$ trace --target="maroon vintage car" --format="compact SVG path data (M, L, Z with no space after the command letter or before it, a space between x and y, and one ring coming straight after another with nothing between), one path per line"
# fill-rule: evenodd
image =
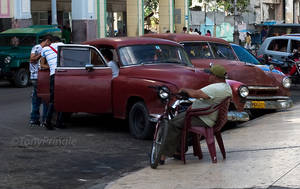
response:
M182 46L177 43L168 40L144 38L104 38L93 41L86 42L82 45L65 45L59 47L58 58L58 65L55 76L55 100L54 105L57 111L62 112L85 112L99 114L112 114L115 118L128 119L131 134L137 138L143 139L148 137L152 133L153 129L150 122L155 122L160 114L163 112L163 106L155 91L148 86L159 85L163 85L168 87L170 91L176 92L183 87L197 89L201 88L209 84L208 79L208 75L201 69L195 68L191 63L187 55ZM38 80L38 95L46 101L49 97L49 75L48 71L40 71ZM104 49L110 49L114 55L114 59L120 67L119 76L112 80L112 71L100 51ZM241 102L245 99L238 95L248 89L242 83L229 80L234 94L233 99ZM231 114L231 119L235 119L235 114Z
M245 83L249 89L249 94L246 98L245 109L254 110L254 109L259 110L265 109L266 110L278 110L287 109L292 106L292 102L289 89L291 85L291 80L285 76L271 72L266 72L254 65L238 61L237 57L229 43L222 39L197 35L187 34L149 34L144 37L152 37L166 39L178 42L183 45L192 62L196 67L203 68L207 68L212 64L220 64L224 66L228 73L228 78Z

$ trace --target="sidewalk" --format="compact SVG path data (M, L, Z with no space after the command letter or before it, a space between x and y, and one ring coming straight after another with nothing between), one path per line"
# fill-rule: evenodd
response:
M237 128L226 131L222 134L228 158L224 161L217 147L218 163L212 165L207 148L206 143L202 140L203 159L199 160L192 155L192 148L190 148L187 157L187 163L185 166L182 161L168 159L165 165L159 166L155 171L149 167L128 175L107 185L105 189L189 189L212 188L254 188L283 187L300 188L300 105L296 105L291 110L263 116L252 121L242 124Z

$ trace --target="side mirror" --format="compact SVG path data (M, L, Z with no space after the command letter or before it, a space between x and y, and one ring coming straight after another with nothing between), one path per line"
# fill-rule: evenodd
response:
M85 69L89 72L93 71L94 69L94 65L92 64L86 64L85 67Z

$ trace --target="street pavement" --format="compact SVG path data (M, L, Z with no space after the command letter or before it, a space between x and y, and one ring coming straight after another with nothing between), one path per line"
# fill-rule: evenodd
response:
M0 184L0 189L38 189L77 188L81 189L92 188L103 188L113 181L130 173L148 166L149 164L148 154L151 146L151 141L144 141L134 139L130 136L126 122L113 119L107 116L82 115L78 114L74 115L68 124L68 128L63 130L48 131L40 127L29 128L28 126L30 107L30 100L31 88L15 88L11 86L6 82L0 82ZM219 156L219 163L216 165L211 164L207 153L204 153L204 159L200 161L188 154L187 165L182 165L181 161L168 160L165 166L158 167L158 170L151 170L147 168L150 180L145 180L146 183L151 181L150 176L162 173L167 167L170 173L177 170L180 171L188 166L202 166L200 170L206 171L211 167L220 166L229 167L231 161L245 161L243 156L239 157L237 154L245 155L250 154L253 160L251 151L243 145L236 144L240 149L229 143L231 137L230 133L253 126L247 125L242 125L234 129L228 130L224 133L225 145L227 149L228 157L224 163ZM300 87L292 90L292 97L295 103L300 102ZM153 184L157 183L156 177L153 177L154 181ZM116 183L111 185L112 187L120 181L118 179ZM205 149L205 143L201 146ZM286 129L284 125L281 129ZM135 187L134 183L131 188ZM236 138L232 135L232 139ZM227 178L223 176L219 178ZM125 184L123 188L127 188Z
M227 155L224 161L217 147L218 163L213 165L210 158L205 141L201 142L204 158L200 160L192 155L192 148L190 147L187 157L187 164L184 165L182 161L172 159L168 159L165 165L161 165L155 170L148 167L128 175L108 184L104 189L185 189L220 188L300 188L300 105L298 104L288 111L279 112L266 115L246 123L240 125L234 129L223 132L223 138ZM103 188L96 185L90 189Z

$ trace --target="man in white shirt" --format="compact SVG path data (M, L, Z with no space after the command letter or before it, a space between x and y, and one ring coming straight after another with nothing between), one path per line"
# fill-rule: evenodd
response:
M54 110L54 84L55 70L57 66L57 56L58 46L63 45L62 41L61 43L59 37L54 36L53 39L53 43L50 43L52 44L48 46L43 48L41 54L42 58L41 59L41 68L46 69L50 69L50 98L48 106L47 117L45 123L44 121L44 125L48 130L52 130L55 128L51 125L51 121Z
M112 72L112 78L114 78L118 76L119 74L119 68L116 62L114 61L113 60L113 54L111 50L109 49L105 49L101 50L101 52L104 57L108 63L107 64L110 68L111 66Z
M43 47L49 46L51 44L52 38L50 35L45 35L42 39L41 43L37 45L34 46L31 51L30 60L30 76L31 82L33 86L32 97L32 103L30 119L30 126L39 125L40 125L40 111L39 113L41 102L42 104L41 100L42 99L37 96L37 83L39 66L39 61L41 57L41 52ZM47 106L44 102L43 105L43 109L42 122L45 121L47 110Z

